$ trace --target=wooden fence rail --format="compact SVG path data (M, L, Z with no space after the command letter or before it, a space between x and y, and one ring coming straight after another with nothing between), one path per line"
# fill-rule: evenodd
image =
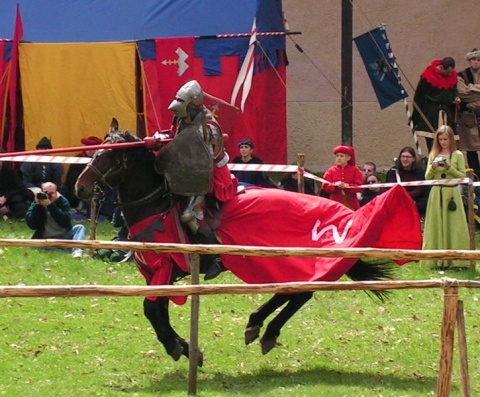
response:
M158 253L166 252L192 254L221 254L266 257L337 257L358 258L368 258L402 260L442 259L461 260L480 260L480 251L472 250L412 250L365 248L315 248L293 247L272 247L225 245L171 244L161 243L91 240L78 241L57 239L0 239L0 246L24 247L29 248L51 248L55 247L69 249L74 248L97 249L103 248L108 249L120 249L136 251L152 251Z
M441 346L439 372L437 386L437 397L449 397L453 362L455 324L459 327L459 335L465 335L464 324L456 319L463 317L463 305L458 299L459 288L480 288L480 282L444 278L437 280L403 281L326 282L315 282L235 285L202 285L193 283L192 285L146 286L61 285L47 286L0 286L0 298L11 297L68 297L91 296L181 296L193 295L192 302L200 295L224 294L291 293L311 291L411 289L442 288L444 292L444 307L441 332ZM170 252L190 254L228 254L233 255L278 257L282 256L309 257L313 256L330 257L371 258L405 260L440 259L480 260L480 252L472 250L401 250L366 248L333 249L317 248L282 247L268 248L262 247L214 245L199 245L102 241L93 240L87 241L55 240L0 239L0 246L7 246L37 248L47 248L51 247L96 249L103 248L139 251ZM461 351L463 392L465 397L470 397L466 343L462 342ZM196 394L197 354L191 349L190 354L189 382L188 395ZM190 346L196 346L198 335L198 325L194 323L198 318L198 303L194 311L192 303L191 334Z
M229 294L233 295L248 294L260 294L293 293L312 291L378 290L421 289L441 288L443 289L451 287L462 288L480 288L480 281L469 281L446 278L445 279L410 281L373 281L351 282L300 282L261 284L190 285L148 286L135 286L79 285L23 286L0 286L0 298L11 297L33 298L42 297L69 297L92 296L157 296L161 297L176 296Z

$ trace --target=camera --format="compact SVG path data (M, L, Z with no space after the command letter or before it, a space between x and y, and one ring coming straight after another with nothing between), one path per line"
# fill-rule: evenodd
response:
M50 198L50 193L48 192L42 192L44 191L36 193L36 198L39 200L45 200Z
M445 166L445 159L442 157L435 157L434 162L435 162L439 165L437 166Z

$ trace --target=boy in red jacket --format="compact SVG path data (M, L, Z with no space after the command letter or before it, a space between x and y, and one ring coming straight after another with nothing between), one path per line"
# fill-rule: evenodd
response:
M355 163L355 153L353 147L349 146L336 146L333 151L335 158L335 164L326 170L323 177L327 182L322 183L322 190L329 194L329 198L335 201L339 202L356 211L360 206L356 193L362 191L362 189L353 187L363 184L363 175Z

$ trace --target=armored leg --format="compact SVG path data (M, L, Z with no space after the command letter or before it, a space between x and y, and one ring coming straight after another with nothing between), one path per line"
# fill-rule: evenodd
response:
M204 217L205 197L203 196L193 196L188 198L188 202L180 217L182 223L186 224L193 233L197 233L199 229L200 225L200 221L202 221Z
M192 196L194 197L189 197L187 205L180 216L182 223L187 225L188 229L193 233L193 241L198 244L213 244L217 243L213 230L206 224L200 226L200 222L204 219L205 196ZM219 255L201 255L200 260L201 268L206 269L204 279L209 280L215 278L222 272L226 270L223 265Z

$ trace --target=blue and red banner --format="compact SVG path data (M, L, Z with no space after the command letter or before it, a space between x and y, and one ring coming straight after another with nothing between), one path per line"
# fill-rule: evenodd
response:
M221 112L231 112L228 106L221 107L221 101L225 105L230 99L242 63L249 45L249 37L209 38L182 37L139 41L138 45L143 65L145 93L145 107L147 127L147 132L150 136L156 131L170 128L173 116L168 107L180 87L188 81L193 79L197 80L205 92L221 100L215 109L219 122L229 134L230 138L226 144L227 149L232 156L238 155L237 142L246 137L255 141L255 153L266 163L285 163L287 158L286 125L286 63L285 50L272 50L273 58L268 59L261 53L255 55L255 70L250 91L243 112L238 112L230 129L231 116ZM214 106L207 101L206 105Z
M384 27L379 27L354 38L355 43L362 59L381 108L381 110L409 96L408 95L401 83L395 57L393 55L387 35Z

